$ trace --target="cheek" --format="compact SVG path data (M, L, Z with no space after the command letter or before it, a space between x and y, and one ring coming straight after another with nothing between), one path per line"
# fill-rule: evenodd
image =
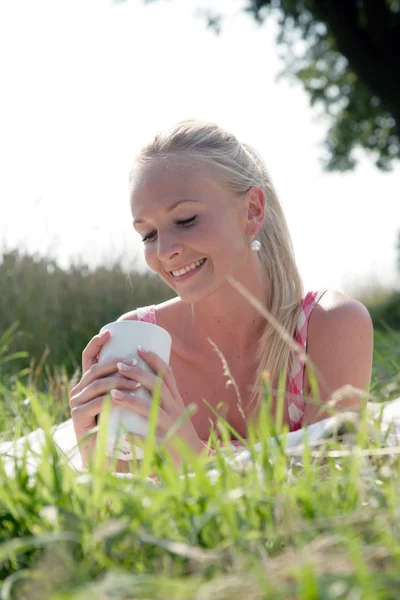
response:
M144 257L145 261L150 268L152 268L155 263L157 259L156 246L152 246L151 244L148 244L144 246Z
M222 216L220 219L214 219L203 223L196 228L196 232L192 232L190 239L190 244L217 260L221 263L221 261L228 266L232 260L240 260L244 253L243 240L236 223L231 222Z
M213 246L219 242L233 237L236 232L234 225L227 219L228 215L222 214L221 215L217 215L212 218L202 220L192 232L190 235L191 239L201 242L204 244L209 244Z

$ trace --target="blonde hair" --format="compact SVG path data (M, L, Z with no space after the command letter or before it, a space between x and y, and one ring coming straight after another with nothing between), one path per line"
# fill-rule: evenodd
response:
M214 123L195 120L184 120L164 132L160 133L139 152L130 175L130 181L134 178L136 168L143 167L155 160L169 160L175 157L179 162L202 163L208 166L223 185L234 194L243 195L253 186L258 186L263 190L266 200L264 222L256 237L262 246L259 252L260 260L270 286L270 313L293 339L295 333L303 296L303 285L295 260L291 237L284 214L265 164L259 153L249 145L241 142L233 135ZM266 323L259 341L256 358L258 364L249 405L255 403L257 408L261 400L263 376L267 371L271 385L275 388L280 373L290 373L293 359L292 350L282 336L270 322Z

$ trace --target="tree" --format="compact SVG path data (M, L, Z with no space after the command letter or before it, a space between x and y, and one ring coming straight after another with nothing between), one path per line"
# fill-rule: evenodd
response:
M353 169L358 162L357 149L361 148L371 155L377 167L389 171L400 157L400 86L397 72L400 53L400 0L248 0L242 10L253 15L260 25L271 14L276 15L279 24L278 45L282 49L285 67L281 74L297 78L310 96L311 105L320 105L331 121L324 144L326 153L322 163L327 171L343 171ZM208 25L219 34L224 15L213 10L205 12Z
M400 0L288 0L252 0L250 10L261 23L271 11L276 11L280 28L277 42L285 47L286 73L292 74L299 80L310 95L311 104L319 102L333 119L325 144L328 156L325 165L328 170L350 170L357 163L354 152L356 147L361 147L374 155L376 165L385 171L391 168L393 161L400 158L400 88L396 66L400 52ZM297 52L299 38L305 42L301 51Z

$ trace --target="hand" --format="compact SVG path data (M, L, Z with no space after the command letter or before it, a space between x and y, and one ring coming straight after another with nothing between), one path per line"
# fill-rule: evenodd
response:
M150 373L136 366L129 365L126 361L118 364L118 370L125 377L131 380L133 385L137 382L152 393L161 380L160 397L160 402L157 427L159 437L164 436L184 412L187 408L180 395L172 369L160 356L153 352L138 348L138 353L142 359L148 363L154 373ZM151 405L143 399L126 392L112 390L111 394L115 403L133 410L138 414L150 418ZM176 433L183 440L198 454L204 449L204 445L197 434L190 419L187 416ZM173 448L167 446L176 465L180 465L180 458Z
M98 355L103 346L110 339L110 334L108 330L102 334L94 336L87 345L82 354L82 377L79 383L70 390L70 401L71 415L76 437L78 442L97 425L97 415L101 412L104 400L109 393L111 389L118 389L133 390L138 388L131 380L121 376L118 372L117 364L121 359L116 358L98 365ZM79 446L83 467L87 467L89 457L95 446L96 436L92 435L87 441Z

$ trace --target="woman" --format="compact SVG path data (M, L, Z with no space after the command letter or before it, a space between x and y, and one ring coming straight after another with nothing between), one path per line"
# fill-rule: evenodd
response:
M373 344L373 327L368 311L360 302L333 290L304 292L293 253L291 238L284 215L263 160L255 150L215 124L188 119L155 137L138 155L130 176L130 195L133 226L142 238L146 263L176 292L177 297L156 306L144 307L122 315L118 320L135 319L152 321L169 331L173 340L169 367L155 354L140 354L163 379L158 430L164 434L191 402L199 407L191 420L187 420L177 434L196 452L202 452L216 415L201 401L204 397L213 407L224 402L223 416L241 436L246 437L248 419L256 419L262 395L262 374L268 372L272 390L276 390L279 373L287 369L287 384L283 420L293 431L329 416L324 407L336 390L348 384L368 394L371 375ZM113 401L145 416L149 416L149 406L126 392L140 384L152 392L158 378L135 366L114 362L97 365L97 355L109 336L108 332L92 339L83 352L83 377L71 391L71 413L78 441L94 427L105 397L111 390ZM282 335L279 325L306 351L314 367L320 395L319 404L312 396L307 365ZM235 281L272 314L272 320L266 320L235 286ZM354 393L337 403L338 408L358 409L361 395ZM236 385L227 386L216 349L225 359ZM80 447L85 467L93 444L93 437L90 445ZM277 397L273 394L272 411L276 410Z

